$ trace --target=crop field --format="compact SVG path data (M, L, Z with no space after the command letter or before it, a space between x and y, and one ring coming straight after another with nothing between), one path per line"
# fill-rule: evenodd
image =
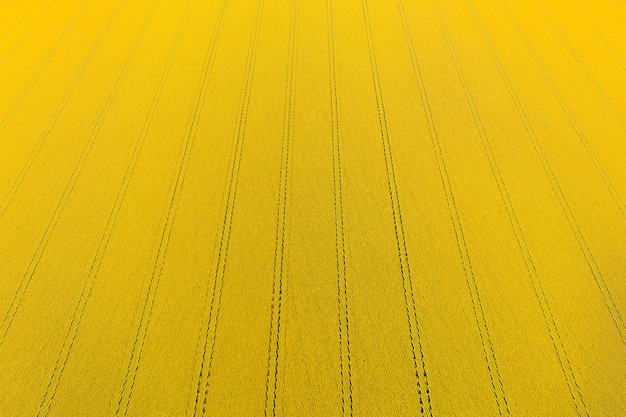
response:
M200 416L449 417L453 416L626 417L626 2L613 0L0 0L0 417Z

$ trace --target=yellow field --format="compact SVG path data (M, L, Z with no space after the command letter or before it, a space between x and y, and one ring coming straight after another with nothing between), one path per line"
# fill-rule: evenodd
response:
M626 416L626 3L620 0L177 0L0 0L0 416L373 416Z

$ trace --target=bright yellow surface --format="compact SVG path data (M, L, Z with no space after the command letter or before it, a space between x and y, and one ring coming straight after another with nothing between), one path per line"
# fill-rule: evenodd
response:
M626 416L626 4L619 0L211 0L0 0L0 416Z

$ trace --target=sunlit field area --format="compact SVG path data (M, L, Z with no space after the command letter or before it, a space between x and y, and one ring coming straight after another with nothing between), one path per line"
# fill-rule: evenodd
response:
M0 417L202 417L455 417L626 417L626 2L619 0L0 0Z

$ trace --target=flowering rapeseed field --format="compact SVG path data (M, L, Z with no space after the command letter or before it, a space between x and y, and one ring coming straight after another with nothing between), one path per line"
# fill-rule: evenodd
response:
M626 3L613 0L0 0L0 416L365 416L626 416Z

